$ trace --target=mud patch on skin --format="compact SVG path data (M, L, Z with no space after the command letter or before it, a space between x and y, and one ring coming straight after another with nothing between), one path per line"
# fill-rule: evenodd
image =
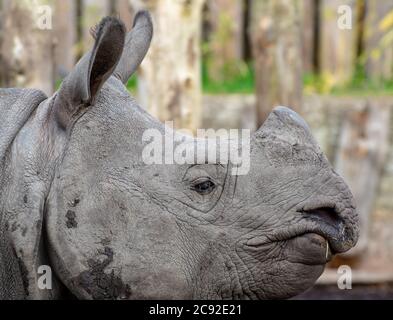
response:
M80 202L80 200L78 197L74 199L71 204L72 207L76 207Z
M11 228L11 232L15 232L18 228L18 224L15 222L13 222Z
M128 299L132 293L129 285L123 283L120 277L115 275L113 270L108 274L104 272L105 268L113 261L113 250L109 247L105 247L102 253L105 257L103 261L91 259L88 262L89 270L83 272L77 277L73 281L75 285L83 288L87 293L91 295L93 299L103 300L106 299Z
M70 210L68 210L66 214L66 218L67 218L66 224L67 228L76 228L77 226L76 215L74 211Z
M111 242L109 238L106 238L102 239L100 243L104 246L108 246L110 243Z

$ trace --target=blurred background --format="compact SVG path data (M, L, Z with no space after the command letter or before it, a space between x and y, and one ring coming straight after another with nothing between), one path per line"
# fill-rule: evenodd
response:
M199 128L249 128L254 132L261 124L275 105L290 106L304 117L310 125L315 136L336 170L345 177L355 196L361 221L361 237L357 246L350 252L333 260L316 286L297 298L348 298L393 298L393 1L369 0L86 0L0 0L0 87L36 87L51 95L78 60L94 44L88 30L107 14L120 17L130 30L135 12L147 8L153 16L155 32L151 48L138 73L128 82L128 88L142 106L161 120L174 120L175 127L195 130ZM340 290L336 284L340 276L337 270L340 265L349 265L352 271L352 290Z

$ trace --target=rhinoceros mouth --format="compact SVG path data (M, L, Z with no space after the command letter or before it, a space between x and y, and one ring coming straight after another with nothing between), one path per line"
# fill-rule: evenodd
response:
M356 241L352 236L352 232L348 228L347 223L343 217L343 213L332 206L333 207L322 207L304 210L296 210L301 216L300 221L288 227L276 230L271 234L260 237L255 237L250 239L246 242L246 246L255 249L260 249L277 242L302 242L304 250L311 249L310 251L313 252L318 249L313 244L319 245L324 253L324 259L317 260L325 263L329 261L334 254L341 253L346 251L353 247Z
M328 207L319 207L312 209L302 209L297 211L307 220L312 221L313 225L310 231L317 234L322 237L325 238L328 243L329 247L333 254L345 252L355 245L356 239L353 238L353 234L348 226L348 222L345 216L355 215L355 210L346 208L338 211L337 206L330 206Z
M316 233L310 232L308 233L300 234L293 237L275 241L269 243L265 242L260 242L251 241L247 242L246 246L251 249L257 251L265 250L271 247L272 244L283 244L282 247L286 249L287 261L309 265L323 265L331 261L334 254L332 251L331 246L326 238Z

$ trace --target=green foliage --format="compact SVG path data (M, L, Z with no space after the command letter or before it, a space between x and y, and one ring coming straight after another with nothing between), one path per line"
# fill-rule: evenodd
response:
M238 78L241 75L246 75L248 71L246 63L237 57L236 49L237 45L233 42L236 37L236 21L234 21L232 15L225 10L219 13L214 30L210 35L209 39L202 44L202 52L204 67L204 71L209 83L219 84L226 83L228 79Z
M329 94L343 96L370 96L393 95L393 80L374 82L367 78L362 64L359 64L352 79L347 85L340 87L331 87L329 79L321 75L310 73L305 74L303 80L305 94ZM231 77L227 77L222 81L217 81L210 79L206 63L203 63L202 70L202 88L204 93L211 94L253 94L255 91L254 69L252 63L245 64L241 71ZM127 88L132 94L136 94L138 81L136 73L134 74L127 83ZM57 91L63 81L57 80L55 86Z
M202 71L202 85L204 93L215 94L225 94L236 93L249 94L254 92L255 83L254 78L254 69L251 64L246 64L241 68L239 68L239 71L230 77L225 77L220 81L211 79L208 71L207 64L203 62Z
M364 65L360 62L357 66L352 79L346 85L338 87L336 86L331 86L331 83L328 78L317 74L306 74L304 77L304 90L305 94L329 94L341 96L376 96L393 95L393 79L382 81L373 81L366 76Z
M391 30L392 27L393 29L393 10L391 10L391 11L387 13L380 23L379 26L380 30L385 31Z
M236 21L234 21L232 16L229 12L222 10L214 22L214 31L209 35L209 39L202 43L202 88L205 93L216 94L245 93L254 93L254 77L252 65L240 59L236 55L233 41L233 37L236 37Z
M305 94L325 94L330 92L331 91L330 82L326 78L319 74L311 73L307 73L303 75L303 80L304 90Z
M136 93L137 89L137 82L138 84L137 74L134 74L129 80L126 87L127 87L128 91L129 91L134 94Z
M60 87L62 83L63 80L61 79L57 79L55 83L55 90L57 91Z
M365 96L376 96L393 95L393 79L387 80L373 81L366 76L365 72L365 68L359 64L356 69L351 81L346 85L342 87L337 87L333 88L331 93L334 95L342 95Z

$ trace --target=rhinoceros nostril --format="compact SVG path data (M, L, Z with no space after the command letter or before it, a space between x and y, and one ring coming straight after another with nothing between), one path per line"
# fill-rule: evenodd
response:
M335 208L329 207L321 207L316 209L308 210L303 210L301 211L309 215L313 216L313 218L318 218L316 219L321 220L329 225L337 227L338 225L341 221L339 214L336 210Z

